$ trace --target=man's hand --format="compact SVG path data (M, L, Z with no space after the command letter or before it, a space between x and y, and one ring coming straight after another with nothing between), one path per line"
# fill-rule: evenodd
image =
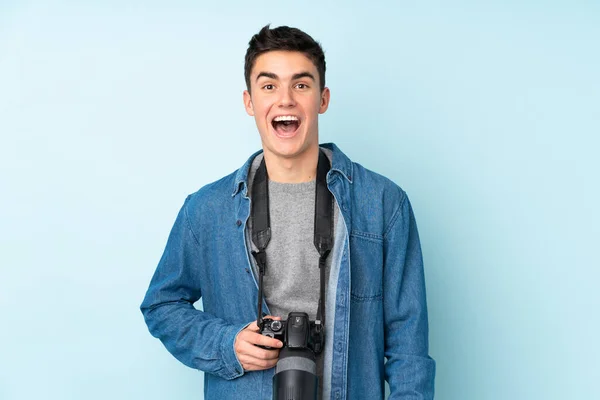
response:
M234 349L237 356L245 371L252 371L269 369L275 366L278 360L279 350L283 345L281 341L270 337L261 335L255 320L247 327L238 334L234 344ZM269 350L258 347L257 345L272 347L273 349ZM280 317L267 316L264 318L269 318L280 321Z

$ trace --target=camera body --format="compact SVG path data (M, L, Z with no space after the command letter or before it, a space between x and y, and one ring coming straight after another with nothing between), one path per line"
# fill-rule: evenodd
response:
M323 350L324 338L322 326L314 321L310 321L307 313L301 312L289 312L287 320L275 320L268 318L263 320L260 329L260 334L277 339L283 342L283 346L292 349L308 349L318 354Z

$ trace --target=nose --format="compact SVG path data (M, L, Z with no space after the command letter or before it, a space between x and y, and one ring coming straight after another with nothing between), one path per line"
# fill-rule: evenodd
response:
M292 107L296 104L294 99L293 92L291 88L286 88L281 91L281 96L279 100L279 106L282 107Z

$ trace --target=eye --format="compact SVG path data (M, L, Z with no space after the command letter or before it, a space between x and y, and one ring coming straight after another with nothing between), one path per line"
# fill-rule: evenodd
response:
M268 84L261 87L265 90L270 91L274 89L274 85L272 84Z
M298 83L297 85L296 83L296 88L301 90L308 89L308 85L307 85L303 83Z

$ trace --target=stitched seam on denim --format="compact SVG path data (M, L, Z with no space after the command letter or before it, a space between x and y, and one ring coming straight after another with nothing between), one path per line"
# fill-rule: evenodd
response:
M189 220L189 217L187 207L187 201L189 198L189 196L184 205L184 215L185 221L189 230L191 233L197 245L199 245L199 241L197 237L197 236L192 229L191 224Z
M345 341L346 347L345 351L343 355L343 363L342 386L342 397L346 400L347 391L348 369L349 343L350 344L349 338L350 332L350 324L349 320L350 316L350 306L346 309L344 325L345 333ZM351 282L352 284L351 275L351 270L348 271L350 279L348 283L349 285L348 290L350 293L350 297L352 296L351 289ZM349 238L348 240L348 247L349 245ZM350 256L348 253L348 260Z
M387 236L398 219L399 215L401 214L401 210L407 197L405 193L401 191L401 193L403 196L400 203L398 207L395 211L394 215L391 220L389 225L385 230L385 232L383 236L384 240L388 237Z
M383 294L381 294L370 296L359 296L351 293L351 298L356 301L359 302L363 302L375 300L380 300L383 298Z
M350 233L350 237L351 236L371 241L378 243L382 243L384 239L384 237L382 236L370 233L357 231L354 231Z
M349 179L347 175L341 170L336 168L331 168L331 170L329 170L337 173L343 177L351 184L353 183L353 181Z

